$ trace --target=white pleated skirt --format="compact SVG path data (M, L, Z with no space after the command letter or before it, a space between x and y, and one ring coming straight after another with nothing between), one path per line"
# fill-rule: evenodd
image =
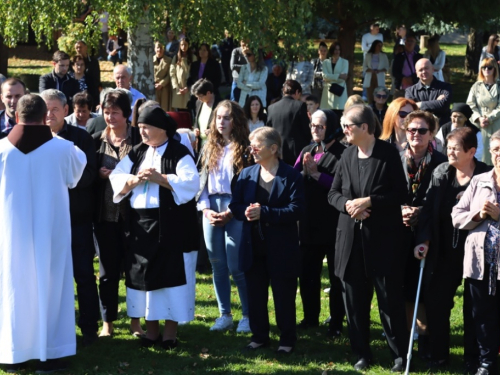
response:
M197 250L192 252L183 254L186 278L186 284L181 286L160 289L152 291L143 291L127 288L126 300L127 304L127 313L129 317L143 317L147 320L153 321L158 320L170 320L178 322L185 322L194 320L196 272L197 254Z

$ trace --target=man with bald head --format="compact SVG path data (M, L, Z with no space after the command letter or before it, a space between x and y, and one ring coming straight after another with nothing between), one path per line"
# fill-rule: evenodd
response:
M132 87L133 77L131 68L124 65L120 64L116 65L113 71L113 78L115 82L117 88L121 88L129 90L132 94L133 99L131 105L132 110L137 100L142 98L146 99L145 95L140 92Z
M422 58L415 64L415 69L419 82L405 90L405 97L415 101L420 109L430 112L439 118L440 126L450 121L450 104L452 101L452 88L450 84L436 79L433 75L434 71L432 63L427 58Z

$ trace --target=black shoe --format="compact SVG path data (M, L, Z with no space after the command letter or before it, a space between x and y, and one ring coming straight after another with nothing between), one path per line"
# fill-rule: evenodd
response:
M83 340L83 346L86 347L91 345L98 340L98 336L96 332L92 332L94 333L84 333L82 334Z
M430 359L430 342L429 335L419 335L418 338L418 354L421 359L425 361Z
M140 337L141 346L147 348L152 347L156 344L161 342L162 340L162 336L160 335L162 334L158 335L157 339L153 340L150 339L145 336L144 337Z
M178 340L176 339L174 340L163 340L160 345L161 345L162 348L166 350L171 350L178 347Z
M447 359L442 359L440 360L432 360L428 362L428 367L432 372L432 370L436 371L445 367L449 365L449 360Z
M307 329L317 327L319 326L319 323L317 322L311 323L305 320L303 320L298 324L297 325L297 329Z
M358 360L358 362L354 365L354 369L357 371L362 371L370 367L372 361L364 358L362 358Z
M61 371L65 371L68 367L68 363L64 361L57 359L50 359L45 362L39 362L36 369L35 373L38 374L49 374Z
M476 375L489 375L490 373L489 369L490 365L488 364L482 363L477 370Z
M10 364L8 364L4 366L4 369L6 373L18 373L26 368L26 362L22 362L24 363Z

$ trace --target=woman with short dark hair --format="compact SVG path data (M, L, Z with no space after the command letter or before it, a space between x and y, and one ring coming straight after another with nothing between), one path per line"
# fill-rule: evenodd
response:
M198 59L191 64L188 85L190 87L196 82L201 79L205 79L211 82L213 86L212 94L219 95L219 88L221 81L221 69L217 60L212 57L210 46L206 43L201 43L198 48Z
M72 63L74 71L69 73L69 75L73 77L79 84L79 92L83 91L88 90L88 86L85 75L86 68L86 64L85 60L83 56L79 54L76 54L72 59Z

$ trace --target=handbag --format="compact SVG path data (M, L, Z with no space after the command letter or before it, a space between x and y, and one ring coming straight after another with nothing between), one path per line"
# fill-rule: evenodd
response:
M335 95L336 96L341 96L343 93L345 89L346 88L336 83L332 83L329 88L329 92Z

